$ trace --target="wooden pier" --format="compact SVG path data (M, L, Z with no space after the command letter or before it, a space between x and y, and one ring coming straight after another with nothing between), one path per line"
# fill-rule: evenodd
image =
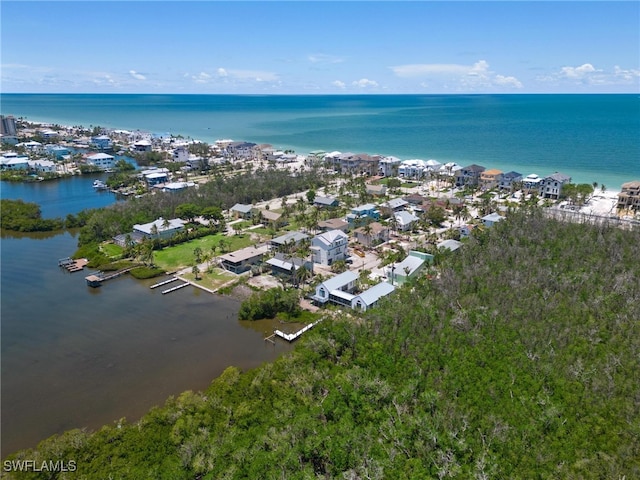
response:
M265 339L271 341L270 339L273 335L281 338L289 342L296 340L298 338L304 333L322 321L322 319L317 320L317 321L307 325L300 330L294 333L288 334L283 332L279 330L275 330L272 336Z
M82 271L87 264L88 264L88 260L85 258L78 259L74 259L67 257L69 258L59 259L58 261L58 265L64 268L71 273Z
M154 289L161 286L168 284L177 280L179 279L176 277L171 277L170 279L160 282L150 286L151 289Z
M130 267L108 274L103 273L105 272L97 272L86 277L85 278L87 285L95 288L100 286L104 282L118 277L124 274L137 267Z
M163 291L160 293L165 294L170 293L177 290L192 284L188 283L190 282L186 282L182 284L181 284Z

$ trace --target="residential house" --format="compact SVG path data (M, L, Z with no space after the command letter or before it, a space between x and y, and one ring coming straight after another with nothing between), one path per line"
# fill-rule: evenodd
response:
M309 236L301 232L297 231L292 231L280 236L275 238L270 241L270 246L272 250L281 251L288 251L295 250L301 243L309 238Z
M98 135L100 136L95 136L91 138L91 145L95 148L99 150L112 150L112 141L110 137L106 135Z
M380 213L376 205L370 203L355 207L351 209L351 213L346 216L346 220L350 225L355 226L363 225L369 221L376 221L380 219Z
M351 308L355 310L365 311L375 306L380 299L394 292L396 287L386 282L382 282L354 296L351 300Z
M318 222L318 229L322 232L333 230L339 230L345 233L349 231L350 228L349 223L339 218L334 218L323 221Z
M0 166L2 169L13 170L27 170L29 167L29 157L24 155L19 155L14 152L5 152L0 158Z
M149 239L167 239L179 232L183 231L186 222L178 218L169 220L166 220L161 217L152 222L144 224L134 224L133 229L134 233L141 235Z
M396 230L403 231L407 231L412 229L415 224L419 219L417 216L407 211L399 211L394 214L395 221L396 225Z
M617 208L624 210L626 209L631 210L640 210L640 181L630 181L622 184L621 191L618 195L618 199Z
M488 227L492 227L494 225L498 222L504 220L504 217L500 215L497 213L493 212L481 218L481 220L484 226Z
M312 258L315 264L330 265L339 260L346 260L348 256L347 246L348 242L348 236L340 230L333 230L317 235L311 239L311 244Z
M221 267L234 273L239 274L250 270L253 265L257 265L261 263L265 254L268 250L268 246L257 247L252 246L222 255L219 258Z
M160 186L158 186L163 192L172 193L178 192L192 187L196 187L196 183L191 181L187 182L172 182L166 183Z
M389 228L386 226L378 222L373 222L366 226L358 228L354 232L356 241L365 246L366 247L371 247L385 242L389 240Z
M381 209L385 215L391 215L397 212L404 210L407 205L410 203L404 199L400 198L393 198L386 202L381 205Z
M369 155L364 153L356 154L350 152L344 153L335 152L326 156L325 161L333 165L335 169L338 168L343 172L350 172L354 174L362 175L375 176L378 172L379 166L379 162L382 157L378 155Z
M54 144L50 144L45 146L45 150L46 150L48 154L57 159L62 159L66 156L70 155L70 150L66 147L60 145Z
M283 226L287 224L287 223L282 214L269 210L263 209L256 212L254 210L254 214L259 216L262 220L262 223L271 224L277 227Z
M29 161L29 167L36 172L41 173L52 173L56 171L56 166L55 162L49 160L41 159Z
M329 279L328 279L316 286L315 294L311 295L312 300L321 305L325 305L330 302L339 305L351 307L351 302L355 296L351 293L355 290L357 284L358 274L348 270Z
M387 267L387 275L392 285L402 285L411 279L417 277L427 264L433 261L433 255L417 251L410 251L407 257L401 262Z
M141 171L138 175L138 177L143 179L149 188L157 185L167 183L169 180L169 170L166 168L159 168L155 167L153 168Z
M481 173L485 171L485 167L474 164L464 167L456 172L455 183L457 187L463 187L467 186L472 187L476 187L479 185Z
M543 179L536 174L530 174L522 179L522 190L525 194L534 193L539 194L541 190L542 186Z
M498 187L501 181L504 174L501 170L495 169L490 169L484 171L480 173L479 187L483 190L490 190Z
M523 177L519 172L511 171L504 174L501 179L499 184L499 188L503 190L510 190L518 185L518 183L522 181Z
M101 169L102 170L109 170L115 168L115 157L111 155L104 153L98 153L91 155L87 156L86 159L87 164L92 165Z
M132 148L134 152L139 153L151 152L152 150L152 143L150 140L144 139L140 140L133 143Z
M386 184L375 184L367 183L365 187L366 191L367 194L375 196L385 196L387 192L387 188Z
M293 256L281 252L277 252L274 257L264 262L272 268L272 275L284 277L288 279L292 279L298 269L304 268L313 274L313 263L307 259Z
M239 141L231 141L226 147L226 151L228 155L237 159L249 159L253 158L254 154L254 148L257 144L251 142Z
M567 175L557 172L544 178L541 185L541 189L540 193L543 198L558 199L560 198L561 193L563 185L571 182L571 177Z
M460 234L460 238L469 238L472 234L473 230L477 227L475 225L471 224L460 225L459 230Z
M251 205L237 203L230 208L230 212L235 218L250 219L253 214L253 206Z
M333 197L317 196L314 199L314 205L320 208L332 208L337 207L339 204L339 200Z
M379 160L379 175L384 176L382 177L397 176L398 174L398 168L402 162L399 158L392 156L387 156Z
M463 245L462 242L452 239L448 239L440 242L436 245L438 249L446 249L451 251L455 251L457 250Z

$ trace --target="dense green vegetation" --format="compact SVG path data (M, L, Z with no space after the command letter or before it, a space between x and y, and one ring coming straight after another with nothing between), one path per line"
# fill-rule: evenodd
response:
M249 478L468 478L553 479L640 478L640 323L640 232L553 221L537 213L516 213L471 240L456 254L443 257L438 278L407 285L362 316L323 321L301 339L293 353L263 367L243 373L230 367L202 393L186 392L149 412L139 423L118 422L91 434L77 430L43 441L36 450L17 453L10 458L41 460L75 460L79 469L56 478L190 479ZM15 473L14 478L50 478L49 474Z
M267 290L255 292L247 299L242 302L238 315L240 320L256 320L268 318L275 318L278 312L290 316L297 316L300 312L300 295L298 290L292 289L273 288Z
M64 227L64 221L61 219L44 219L41 215L41 210L38 204L26 202L19 200L2 199L0 202L0 227L7 230L23 232L50 231L59 230Z

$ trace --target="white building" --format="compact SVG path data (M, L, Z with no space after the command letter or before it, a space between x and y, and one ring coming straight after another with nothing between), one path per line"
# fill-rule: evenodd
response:
M358 274L348 270L323 282L316 286L316 292L310 298L316 302L323 305L329 302L351 307L351 301L355 296L351 293L355 290Z
M154 221L146 224L135 224L133 227L134 233L141 234L148 238L159 238L164 239L169 238L178 232L183 230L186 222L178 218L169 220L166 220L161 217Z
M340 230L331 230L314 237L311 242L312 259L314 263L325 265L331 265L338 260L346 260L348 255L347 251L348 237L345 233Z
M95 166L103 170L113 169L115 166L115 157L111 155L103 153L98 153L86 157L87 164Z

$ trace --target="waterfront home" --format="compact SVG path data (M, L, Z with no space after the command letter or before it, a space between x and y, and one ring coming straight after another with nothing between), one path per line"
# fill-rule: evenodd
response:
M339 206L339 200L333 197L316 196L313 203L315 207L324 208L333 208Z
M49 160L39 159L37 160L31 160L28 162L30 168L36 172L41 173L52 173L56 171L56 166L55 162Z
M169 180L169 170L166 168L156 168L158 167L149 169L143 171L138 174L138 178L142 178L144 180L148 187L152 187L161 184L167 183Z
M497 213L493 212L481 218L482 223L486 227L491 227L497 223L498 222L504 220L504 217L500 215Z
M333 230L339 230L345 233L349 231L349 223L339 218L335 218L322 221L318 222L318 229L322 232Z
M472 187L476 187L479 185L481 173L485 171L485 167L479 165L473 164L462 168L456 172L455 181L455 185L458 187L463 187L467 186Z
M253 214L253 206L246 204L237 203L231 207L229 211L231 215L235 218L250 219Z
M462 242L452 239L449 239L439 242L436 246L438 249L454 251L458 249L463 245Z
M325 305L330 302L339 305L351 307L351 301L355 296L351 293L355 290L358 278L357 274L348 270L328 279L316 286L315 294L309 297L318 304Z
M268 246L257 247L251 246L220 256L219 258L221 267L233 273L239 274L250 270L253 265L257 265L261 263L265 254L268 250Z
M351 308L355 310L365 311L375 306L380 299L394 292L396 287L386 282L382 282L354 296L351 300Z
M400 231L406 231L411 230L419 219L417 216L407 211L400 211L395 213L394 212L394 216L396 225L396 229Z
M379 160L379 167L378 171L381 176L385 177L394 176L398 176L398 169L403 160L393 156L387 156Z
M22 142L15 145L18 147L23 147L28 151L31 153L39 153L43 152L43 148L42 143L35 141L29 141L25 142Z
M490 190L497 187L500 183L502 179L504 173L500 170L496 169L490 169L484 171L480 173L479 185L482 190Z
M558 199L560 198L561 193L563 185L571 182L571 177L567 175L557 172L544 178L541 184L541 188L540 193L543 198Z
M157 186L162 192L173 193L181 191L192 187L196 187L196 183L191 181L186 182L172 182L166 183L160 186Z
M178 218L168 220L161 217L154 221L144 224L135 224L133 227L133 232L138 235L141 235L149 239L167 239L179 232L183 231L186 222Z
M273 276L283 277L292 281L298 269L304 268L313 274L313 262L304 258L292 256L281 252L277 252L274 257L264 262L271 267Z
M535 193L539 194L542 186L543 179L536 174L531 173L522 179L522 191L525 193Z
M106 135L98 135L100 136L95 136L91 138L91 145L95 148L99 150L112 150L112 141L110 137Z
M351 209L351 213L346 216L346 219L349 224L353 226L357 226L365 224L368 221L376 221L380 219L380 213L376 205L370 203L355 207Z
M523 177L520 173L514 171L510 171L502 175L498 187L502 190L510 190L518 185L518 183L522 181Z
M386 226L378 222L372 222L367 226L361 227L355 230L354 231L356 241L366 247L371 247L385 242L389 240L389 228Z
M70 154L70 150L66 147L60 145L54 144L49 144L45 146L46 152L53 157L57 159L62 159Z
M111 155L104 153L95 153L97 154L90 155L86 157L86 164L92 165L101 169L102 170L109 170L115 168L115 157Z
M622 184L621 191L618 196L617 208L623 210L627 209L630 210L640 210L640 181L630 181Z
M427 264L428 263L433 261L433 255L427 253L416 251L410 251L407 257L399 263L387 266L387 275L392 285L402 285L411 279L417 277Z
M0 168L10 170L27 170L29 167L29 157L24 155L19 155L14 152L5 152L0 158Z
M236 159L249 159L254 157L254 148L258 145L252 142L238 141L232 141L226 145L225 151L227 155L232 157Z
M349 152L345 153L335 152L325 155L325 162L340 170L344 173L349 172L355 174L373 176L378 173L378 166L379 162L382 157L378 155L370 155L363 153L357 154Z
M298 231L292 231L280 236L275 238L270 241L270 246L272 250L281 251L285 251L290 252L298 247L301 243L309 238L308 235Z
M175 162L185 163L188 161L190 154L187 145L182 145L175 147L172 153L172 160Z
M425 173L428 169L427 164L424 160L418 159L410 159L402 162L398 169L398 176L405 178L417 179L422 178Z
M312 258L314 263L331 266L330 265L339 260L346 260L348 256L347 248L348 240L348 236L343 232L339 230L333 230L317 235L311 239L311 244Z

